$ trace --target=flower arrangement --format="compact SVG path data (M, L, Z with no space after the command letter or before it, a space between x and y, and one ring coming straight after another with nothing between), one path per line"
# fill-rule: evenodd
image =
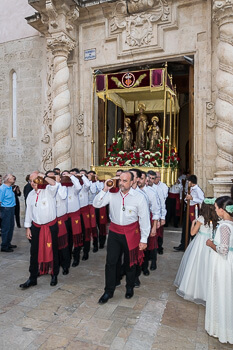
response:
M113 143L109 148L106 156L102 161L102 166L114 166L151 167L161 167L162 163L163 141L164 143L164 166L167 167L169 166L174 169L178 167L180 159L177 153L174 148L171 148L169 157L169 140L168 135L165 140L161 139L159 140L155 151L153 152L149 150L141 150L134 147L132 151L123 151L123 140L121 136L118 137L113 139Z

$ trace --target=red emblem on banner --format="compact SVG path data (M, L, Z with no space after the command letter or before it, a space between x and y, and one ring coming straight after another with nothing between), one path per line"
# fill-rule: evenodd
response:
M124 87L129 88L133 86L135 82L135 76L131 73L125 73L122 78L122 83Z

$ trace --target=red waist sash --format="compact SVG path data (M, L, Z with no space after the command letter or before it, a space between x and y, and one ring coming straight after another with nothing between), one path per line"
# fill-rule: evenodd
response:
M124 234L125 235L129 251L130 267L134 265L139 263L141 265L143 261L144 254L142 250L141 252L139 249L140 237L141 239L139 225L138 221L128 225L118 225L112 222L110 223L109 230L110 231L120 234Z
M50 227L56 224L57 220L58 219L54 219L54 220L48 223L42 225L36 224L34 221L33 224L36 227L40 227L39 241L38 258L38 267L40 275L47 274L53 274L53 254L52 239L50 229Z
M189 218L191 222L195 219L195 205L193 205L189 207Z
M178 193L168 193L168 197L171 198L175 198L176 200L176 216L180 216L180 194Z
M58 249L60 250L66 248L68 245L68 237L67 230L65 222L66 221L68 220L68 216L69 215L65 214L62 216L57 218L58 222L58 230L59 228L58 235Z
M68 213L68 217L71 219L71 223L73 240L73 244L75 248L83 245L82 236L82 231L80 214L80 210L78 210L78 211L70 213Z

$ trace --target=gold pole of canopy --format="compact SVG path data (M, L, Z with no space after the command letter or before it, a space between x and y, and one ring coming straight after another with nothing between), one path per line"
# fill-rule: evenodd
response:
M177 124L176 115L176 104L177 100L176 91L176 84L174 87L175 94L174 99L174 124L173 139L173 145L176 151L177 151L177 127L176 122Z
M107 151L107 117L108 105L108 101L106 95L105 97L105 103L104 118L104 157L106 157Z
M117 137L117 112L118 108L116 104L115 106L115 137Z
M93 86L92 103L92 132L91 149L91 167L95 166L94 165L94 142L95 144L94 139L94 105L95 89L95 76L93 73Z
M167 91L166 87L167 81L167 62L165 63L164 78L164 111L163 128L163 142L162 153L163 151L162 160L162 172L164 172L164 166L165 146L166 128L166 123L167 105Z
M172 138L172 105L173 99L171 95L172 94L169 94L170 98L170 115L169 119L170 117L169 122L169 158L171 154ZM169 168L170 166L170 158L169 160Z

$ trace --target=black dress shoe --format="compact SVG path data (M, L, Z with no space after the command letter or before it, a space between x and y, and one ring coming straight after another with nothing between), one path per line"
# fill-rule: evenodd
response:
M63 273L62 271L63 275L68 275L69 273L69 269L67 268L63 268Z
M180 244L179 246L175 247L173 247L174 250L179 251L184 251L184 247Z
M29 288L29 287L37 285L37 281L34 281L29 278L25 283L19 285L20 288L25 289Z
M146 270L144 270L143 273L145 276L149 276L150 273L148 269Z
M99 252L98 251L98 247L93 247L93 253Z
M158 249L158 253L159 255L163 255L163 248L159 248L161 249Z
M1 248L1 252L8 252L6 253L10 252L12 252L15 251L11 248Z
M127 288L125 296L126 299L129 299L133 297L134 293L134 292L133 288Z
M82 258L83 262L84 261L88 260L89 256L89 254L87 253L85 253Z
M103 249L104 247L103 243L102 245L101 243L99 246L100 249Z
M150 267L150 271L151 270L153 271L157 269L157 267L156 263L152 263Z
M75 267L79 265L79 260L73 260L72 267Z
M10 243L9 248L13 249L17 248L17 245L11 245Z
M135 288L139 288L141 283L138 277L136 277L135 280L134 286Z
M56 286L57 284L57 276L53 275L52 274L51 279L50 286Z
M113 297L113 295L111 295L105 292L101 297L98 302L99 304L103 304L108 302L109 299Z

